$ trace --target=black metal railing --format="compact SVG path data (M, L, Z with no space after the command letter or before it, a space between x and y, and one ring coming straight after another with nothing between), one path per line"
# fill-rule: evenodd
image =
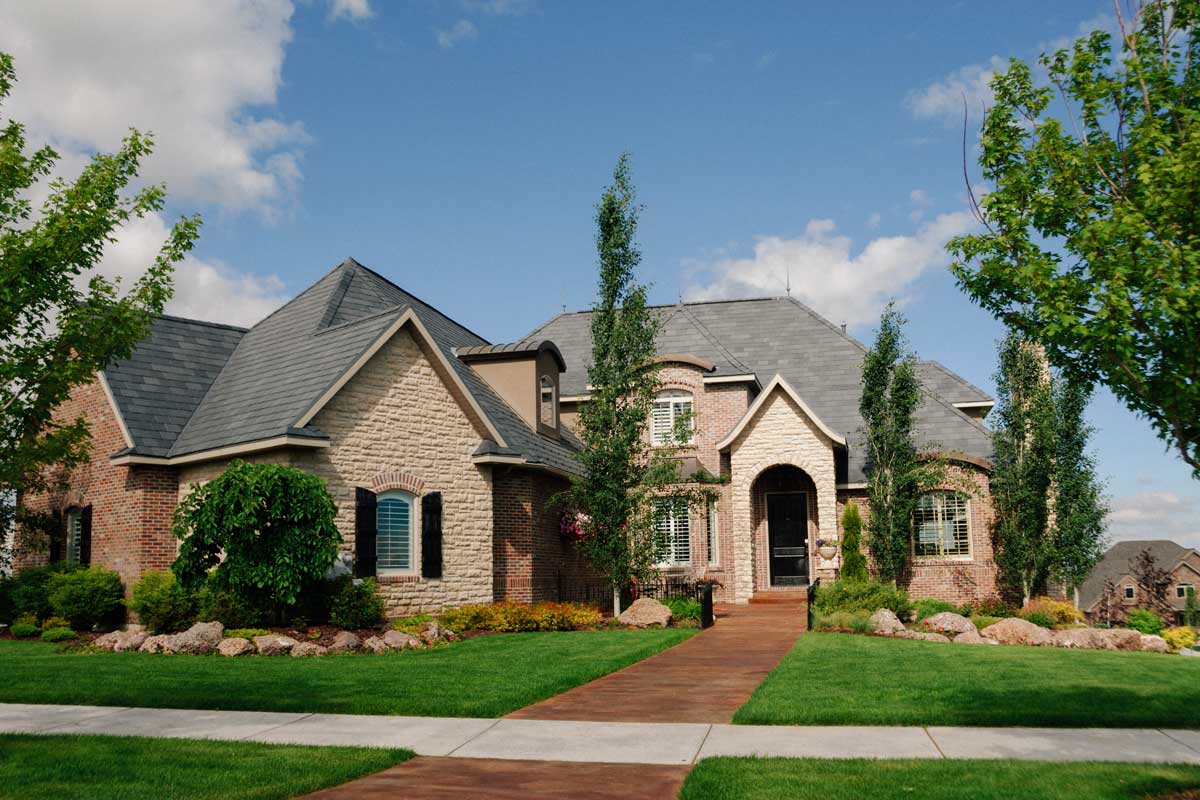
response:
M807 589L807 601L806 605L807 613L807 629L812 631L813 621L813 605L818 592L820 581L820 577L816 577L809 585Z
M715 619L713 611L713 592L718 583L714 581L699 581L668 577L657 580L644 582L626 587L621 594L621 607L626 608L639 598L645 597L660 600L672 598L694 599L701 604L701 624L703 628L711 627ZM610 585L592 580L573 580L558 574L555 599L562 602L575 602L592 604L606 611L612 612L612 589Z

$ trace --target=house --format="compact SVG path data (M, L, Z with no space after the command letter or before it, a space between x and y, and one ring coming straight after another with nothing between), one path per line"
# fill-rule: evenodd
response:
M603 585L563 534L554 500L577 470L575 424L588 395L589 313L560 314L515 344L493 344L350 258L251 329L169 317L160 317L129 359L114 363L74 394L59 412L66 418L86 416L93 427L93 457L69 476L62 493L21 498L28 507L57 513L63 522L48 557L109 566L130 585L146 570L168 568L178 549L169 526L174 507L189 488L221 473L233 459L294 465L324 478L337 507L345 560L378 579L391 615L475 602L603 596ZM868 515L859 400L863 345L792 298L662 306L658 346L662 383L647 434L660 446L677 417L691 411L693 440L679 453L689 480L707 472L717 497L701 509L663 499L658 519L671 544L662 565L667 574L720 581L719 598L743 603L759 592L801 590L816 579L836 576L838 520L845 503L856 501ZM982 423L992 398L934 361L918 364L923 390L917 429L923 449L948 459L947 484L921 499L910 586L912 594L960 601L996 594L996 568L990 547L989 436ZM17 566L41 563L47 555L23 551Z
M704 471L724 479L708 508L687 509L667 499L661 500L660 523L673 542L664 564L666 571L720 581L724 601L745 602L758 593L803 588L817 578L830 579L837 575L840 516L847 502L856 502L866 519L866 463L859 407L863 345L795 299L785 298L689 303L657 307L661 325L657 345L661 384L650 426L651 444L665 444L678 415L690 411L693 439L680 453L683 475ZM947 485L920 498L909 588L912 595L959 602L996 595L997 572L990 536L992 510L988 479L992 444L982 420L994 403L991 397L935 361L921 361L917 367L923 390L915 432L923 450L947 457ZM587 368L591 358L590 312L560 314L530 333L527 338L553 340L570 368L560 378L562 418L568 429L576 425L580 406L588 401Z
M1141 553L1148 549L1154 558L1157 568L1170 570L1172 580L1168 593L1168 600L1175 612L1175 619L1167 621L1174 624L1184 624L1184 612L1189 591L1200 592L1200 551L1185 547L1169 540L1133 540L1117 542L1109 549L1081 586L1079 592L1079 607L1090 620L1106 620L1110 616L1120 621L1130 609L1148 605L1136 576L1134 565ZM1106 586L1110 582L1116 593L1106 597Z

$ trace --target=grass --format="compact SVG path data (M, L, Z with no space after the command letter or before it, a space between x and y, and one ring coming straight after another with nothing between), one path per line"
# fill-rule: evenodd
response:
M389 767L414 756L407 750L338 747L324 748L253 743L95 736L47 736L0 734L0 798L20 798L24 800L55 800L66 797L86 797L92 800L129 800L133 798L164 797L183 800L217 797L240 800L286 798L333 786Z
M703 759L687 778L679 800L789 800L818 797L822 800L896 799L949 800L956 797L983 800L1019 797L1025 800L1132 800L1200 788L1200 767L1190 766L1084 762L1066 763L1003 761L874 760L838 760L723 758Z
M504 634L475 637L446 647L377 655L338 655L301 659L278 657L169 656L132 653L59 653L57 646L22 642L0 641L0 702L23 703L145 706L149 707L407 715L497 717L587 682L649 656L688 638L694 631L683 629L658 629Z
M806 633L735 715L734 723L751 724L1040 726L1052 727L1200 727L1200 660L1158 654L1088 651L1010 646L955 645L842 634Z

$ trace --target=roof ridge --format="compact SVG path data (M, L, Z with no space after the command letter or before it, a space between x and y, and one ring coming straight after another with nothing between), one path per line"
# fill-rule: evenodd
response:
M377 312L334 325L328 326L318 330L310 335L314 338L330 332L339 331L352 326L365 322L376 320L377 318L385 316L407 308L412 308L411 304L395 304Z
M990 393L983 390L979 387L952 370L936 359L918 359L923 363L929 364L940 369L948 375L964 384L968 387L976 391L983 396L994 399Z
M491 344L490 340L459 322L455 319L450 317L435 306L422 299L375 270L364 265L351 257L345 259L358 268L377 278L393 288L405 294L413 300L429 309L448 322L460 328L479 339L486 344Z
M732 365L741 369L748 373L754 372L747 365L733 354L715 334L694 314L684 306L681 311L700 331L703 336L714 346L720 350L727 358Z

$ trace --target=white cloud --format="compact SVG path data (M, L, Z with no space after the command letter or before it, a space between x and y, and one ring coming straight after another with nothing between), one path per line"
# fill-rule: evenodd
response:
M435 30L438 45L444 49L451 49L459 43L476 40L479 31L473 23L465 19L459 19L450 29L439 29Z
M968 211L943 214L919 227L913 235L874 238L856 253L851 238L837 234L834 221L827 219L812 219L798 238L760 237L750 258L724 258L696 269L697 276L708 276L708 282L694 281L684 293L690 301L783 294L789 268L793 295L832 320L855 325L874 321L888 300L906 301L908 288L924 271L947 264L944 246L948 239L972 230L974 223Z
M1146 539L1169 539L1187 547L1200 548L1200 497L1184 497L1169 491L1147 491L1115 498L1107 519L1109 535L1115 540Z
M921 89L910 92L904 100L905 107L917 117L949 117L955 120L961 120L965 101L968 112L975 115L983 108L990 106L993 100L993 94L989 84L996 73L1005 70L1008 62L998 56L992 56L987 62L964 66L939 81L935 81Z
M369 0L330 0L327 16L328 21L333 22L343 19L357 23L362 22L373 16Z
M533 12L537 6L534 0L463 0L462 4L465 10L492 16L522 16Z

